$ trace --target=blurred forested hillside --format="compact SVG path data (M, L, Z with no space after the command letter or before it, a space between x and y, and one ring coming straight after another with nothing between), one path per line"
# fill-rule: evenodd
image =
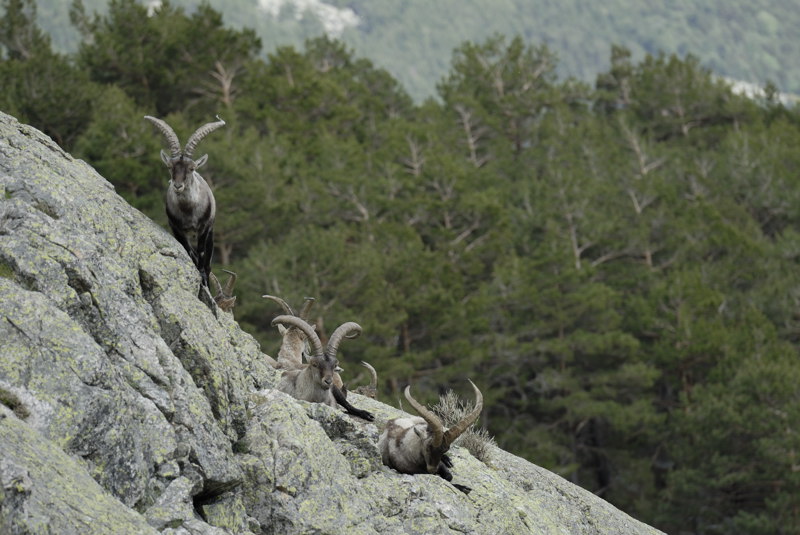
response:
M437 81L438 99L416 104L396 78L338 41L323 37L263 54L257 33L228 26L220 13L206 4L194 12L169 4L151 13L134 0L115 0L104 17L74 9L82 45L68 56L55 51L49 35L36 26L32 0L0 0L0 109L46 132L68 151L97 168L129 202L163 225L167 172L158 155L165 141L143 115L164 117L182 138L219 113L228 125L205 138L195 154L210 154L202 174L213 186L218 205L213 269L238 272L236 319L274 355L280 339L269 321L281 311L261 295L280 295L296 308L306 295L318 298L312 317L323 337L344 321L358 321L365 332L339 355L351 386L367 380L357 372L362 358L379 370L381 400L393 402L407 383L429 404L450 387L464 394L468 376L486 393L482 421L501 446L582 485L640 519L675 534L800 535L800 110L783 106L771 93L757 101L735 94L693 55L654 54L635 59L631 49L613 47L604 70L588 85L560 76L557 56L548 45L511 35L459 43L445 75Z
M649 53L695 54L705 66L722 76L763 86L770 81L781 91L800 95L800 8L795 0L694 0L679 2L644 2L640 0L435 0L301 0L207 0L210 5L224 14L227 25L254 28L268 53L283 45L301 46L305 39L325 34L342 39L357 54L388 70L417 101L435 95L435 85L449 70L452 50L465 40L482 41L495 34L520 35L528 43L545 43L557 54L559 74L592 82L597 74L609 68L609 52L614 43L630 50L636 62ZM75 50L79 38L68 22L69 0L37 0L42 27L53 37L55 48L69 53ZM87 10L105 12L109 0L83 0ZM196 9L201 0L171 0L172 5Z

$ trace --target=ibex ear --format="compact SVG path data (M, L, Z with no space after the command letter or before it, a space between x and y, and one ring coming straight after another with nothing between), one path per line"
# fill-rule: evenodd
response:
M160 152L161 158L163 162L164 162L166 166L171 168L171 157L162 149Z
M208 157L208 154L205 154L195 162L195 168L198 169L204 165L207 161Z

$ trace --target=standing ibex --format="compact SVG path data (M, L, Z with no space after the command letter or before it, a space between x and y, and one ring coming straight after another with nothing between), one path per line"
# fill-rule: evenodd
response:
M473 410L454 426L445 429L440 418L410 395L410 385L406 387L404 394L407 400L421 417L400 417L388 421L378 441L378 448L381 453L383 463L400 472L410 474L436 474L448 481L452 481L452 462L446 454L452 443L478 419L483 406L482 394L473 382L469 381L475 391L476 401ZM462 485L453 485L468 494L471 489Z
M312 349L312 354L308 356L307 364L284 371L278 389L299 399L311 402L323 403L334 408L340 405L346 412L370 421L374 419L373 415L367 411L355 408L347 400L340 387L335 384L334 378L338 364L336 357L339 345L344 338L354 338L360 334L361 328L357 323L351 322L344 323L335 329L324 348L313 327L299 317L291 315L283 315L273 318L272 325L282 324L287 327L296 327L304 333Z
M171 178L166 197L166 211L170 227L175 237L186 250L201 274L204 286L208 287L211 259L213 252L213 228L216 210L214 195L206 182L196 170L206 163L208 154L196 160L192 159L193 151L203 138L226 123L218 117L216 122L207 123L196 130L190 137L182 151L179 140L171 127L163 120L150 116L143 117L155 124L164 135L169 143L171 155L161 149L161 158L169 169ZM196 248L191 244L196 243Z

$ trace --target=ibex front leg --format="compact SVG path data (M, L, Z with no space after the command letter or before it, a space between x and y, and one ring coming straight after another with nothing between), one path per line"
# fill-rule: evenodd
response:
M368 421L374 421L374 415L368 411L356 408L346 399L344 392L334 385L331 388L335 401L348 413L364 419Z
M195 266L199 266L199 257L194 247L190 244L189 240L184 232L180 227L180 223L168 210L167 213L169 226L174 236L184 248L186 250Z
M198 241L197 250L199 254L198 262L196 264L202 276L204 285L208 286L209 277L211 272L210 266L213 253L213 220L205 232L199 234Z

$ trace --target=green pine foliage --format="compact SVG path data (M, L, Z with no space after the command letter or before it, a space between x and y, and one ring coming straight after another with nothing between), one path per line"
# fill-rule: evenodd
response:
M114 0L103 17L88 17L76 2L73 14L85 41L74 57L54 54L47 36L37 29L31 1L3 0L0 108L46 131L65 147L97 168L134 205L164 225L163 196L168 176L158 155L164 140L141 116L162 115L183 139L218 113L228 124L204 140L198 151L211 155L202 172L214 189L218 204L214 266L238 272L236 319L274 356L280 338L269 322L278 312L261 294L279 295L297 307L307 295L318 299L311 316L324 338L343 321L360 322L365 332L339 355L347 376L362 358L378 369L381 400L396 400L407 383L425 403L472 378L485 395L482 423L502 447L564 476L639 518L672 533L800 533L800 439L795 429L800 418L800 315L800 114L770 97L756 102L734 94L692 55L655 54L636 61L631 51L618 46L594 86L559 77L559 61L550 46L498 35L456 46L448 74L438 80L439 99L416 105L396 79L337 40L312 38L300 48L282 46L261 60L253 32L227 28L217 12L205 5L202 17L166 2L151 15L133 0Z

